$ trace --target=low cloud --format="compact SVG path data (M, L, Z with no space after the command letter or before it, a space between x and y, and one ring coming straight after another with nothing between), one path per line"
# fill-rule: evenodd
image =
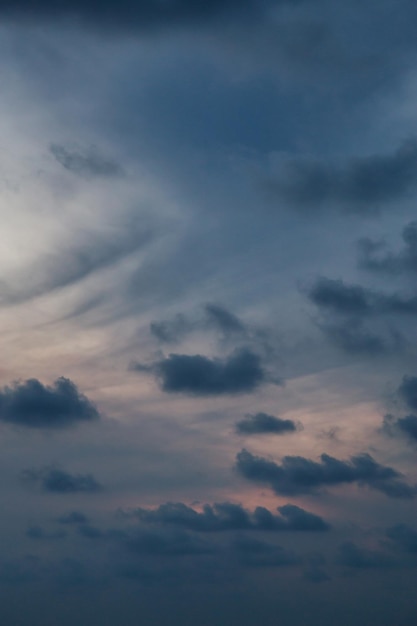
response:
M400 434L404 436L412 442L417 443L417 416L413 415L408 415L404 417L396 418L391 415L386 415L383 421L382 432L391 436L398 434Z
M236 423L236 429L237 433L244 435L269 434L274 434L278 435L295 432L301 427L293 421L288 419L283 419L261 412L253 415L249 415L244 419Z
M405 376L402 381L397 391L397 392L400 397L405 403L409 409L417 411L417 377L413 377Z
M241 505L225 502L212 505L205 504L201 513L182 503L167 503L160 506L156 509L146 509L140 508L135 511L135 515L143 522L148 523L166 524L180 527L197 532L216 532L246 530L271 531L327 531L331 526L320 517L297 506L289 504L282 506L277 509L280 515L275 515L263 507L258 507L252 512L246 510Z
M316 494L327 487L356 483L359 487L365 486L383 493L388 497L409 499L414 497L417 493L417 488L405 482L402 474L390 467L378 464L369 454L363 454L351 457L347 462L339 460L326 454L322 454L320 462L313 461L300 456L287 456L283 458L281 464L256 456L244 449L236 457L236 467L240 474L252 481L267 484L279 495L291 495Z
M36 379L30 379L24 382L18 382L11 386L7 386L0 390L0 420L7 423L30 428L65 428L79 423L92 421L99 418L99 412L91 401L77 389L76 385L69 379L62 377L56 380L52 386L46 386Z
M239 537L232 543L232 549L242 565L248 567L286 567L300 564L301 560L299 556L292 551L277 545L265 542L257 539L245 537Z
M100 490L101 486L91 474L72 474L55 467L46 467L38 469L30 469L22 471L22 477L25 482L39 485L42 491L50 493L64 494L81 493L93 493Z

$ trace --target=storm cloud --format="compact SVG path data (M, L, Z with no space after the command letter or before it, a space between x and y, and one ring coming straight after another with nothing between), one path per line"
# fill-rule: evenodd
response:
M368 454L353 456L346 462L322 453L320 463L300 456L285 456L280 464L255 456L244 449L236 456L236 466L239 473L249 480L269 485L278 495L289 495L318 494L323 488L355 483L360 487L365 486L383 493L388 497L409 499L417 496L417 487L408 484L401 473L390 467L380 465Z
M284 419L260 412L252 415L249 415L244 419L236 423L236 429L237 433L244 435L269 434L274 434L278 435L295 432L301 427L293 421L288 419Z
M7 386L0 390L0 420L7 423L30 428L63 428L72 426L80 423L93 421L99 418L99 412L92 402L78 390L75 384L69 379L62 377L56 380L52 386L46 386L36 379L30 379L24 382L18 382L11 386Z

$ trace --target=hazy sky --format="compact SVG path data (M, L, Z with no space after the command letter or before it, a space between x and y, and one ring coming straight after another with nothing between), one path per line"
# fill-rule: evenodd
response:
M1 622L8 626L259 626L414 626L417 619L415 584L417 561L417 285L417 4L409 0L256 0L0 0L0 179L1 183L0 310L1 545L0 578Z

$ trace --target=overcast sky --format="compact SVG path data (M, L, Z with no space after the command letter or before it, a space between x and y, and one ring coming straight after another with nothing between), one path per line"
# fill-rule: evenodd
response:
M13 626L234 626L414 626L417 619L415 584L417 561L417 285L417 5L410 0L256 0L0 0L0 178L2 227L0 233L0 337L1 521L0 592L2 623Z

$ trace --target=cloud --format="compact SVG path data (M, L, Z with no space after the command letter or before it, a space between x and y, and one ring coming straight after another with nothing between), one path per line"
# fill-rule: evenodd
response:
M320 463L300 456L285 456L280 464L253 455L244 449L236 457L236 465L238 472L251 481L269 484L276 494L283 495L317 494L324 488L338 485L355 483L379 491L392 498L413 498L417 493L417 488L409 485L403 480L403 475L392 468L378 464L369 454L353 455L349 461L339 460L326 454L322 454Z
M403 550L408 553L417 554L417 531L414 529L404 524L399 524L389 528L386 532L386 536Z
M340 280L331 279L324 277L319 277L307 291L307 296L311 302L317 306L322 318L317 322L318 326L329 338L335 344L347 352L353 353L375 355L387 352L394 352L403 349L405 342L400 330L396 329L398 317L410 317L411 319L417 315L417 295L403 296L397 293L386 294L358 285L350 285Z
M241 349L234 352L224 359L210 358L199 355L192 355L172 354L156 363L148 369L155 374L161 386L162 390L168 393L183 393L198 396L205 396L229 394L240 394L253 392L262 384L268 382L268 377L261 364L260 357L249 349ZM136 364L131 367L139 371L143 371L143 366Z
M294 421L277 417L261 412L253 415L249 415L244 419L236 423L236 431L240 434L246 435L261 434L277 434L279 435L294 432L296 432L299 427Z
M73 173L82 177L89 178L97 177L110 178L122 175L123 170L118 163L101 155L96 148L92 146L87 149L82 150L72 149L59 144L51 144L50 150L55 158L64 168Z
M390 154L365 156L351 159L344 164L337 165L319 160L295 158L284 161L279 175L268 183L270 190L279 195L286 203L307 211L327 206L334 207L346 212L369 215L380 209L384 205L401 199L414 189L417 183L417 140L410 139L400 145L395 152Z
M383 422L382 431L386 434L392 436L397 433L404 435L412 442L417 442L417 416L413 415L408 415L404 417L396 419L393 415L385 415Z
M69 379L62 377L56 380L52 386L45 386L36 379L30 379L24 382L18 382L11 386L7 386L0 390L0 420L7 423L30 428L63 428L72 426L80 423L93 421L99 418L99 413L95 406L86 396L79 392L75 384Z
M387 244L383 241L374 241L368 238L363 238L358 242L359 256L358 264L361 269L386 274L396 275L409 273L413 276L417 270L417 221L412 221L405 226L402 232L402 237L404 244L404 249L397 253L386 252Z
M253 0L209 0L203 3L192 0L173 0L169 2L161 2L157 0L121 0L117 3L113 0L107 0L98 3L97 0L67 0L58 3L53 0L37 0L33 3L29 0L2 0L0 7L0 13L7 17L22 19L27 18L34 21L61 18L76 18L82 20L94 28L101 27L113 30L145 30L186 24L193 25L221 18L245 16L248 11L252 15L259 14L264 3L258 3Z
M329 531L330 525L318 516L294 505L288 504L278 508L280 515L275 515L263 507L257 507L252 514L240 505L227 502L225 503L217 503L212 506L207 504L203 506L203 511L199 512L183 503L168 503L161 505L156 509L149 509L137 508L134 513L142 522L174 525L197 532L216 532L246 530L279 531Z
M91 474L71 474L65 471L55 467L46 467L39 469L30 469L22 471L22 477L26 482L39 484L41 489L46 492L51 493L69 494L74 493L93 493L100 490L101 486Z
M238 317L220 305L212 304L205 304L205 312L208 319L208 323L216 327L226 336L245 333L245 326Z
M196 326L196 324L189 320L182 314L178 314L169 320L151 322L150 327L150 332L156 339L162 343L177 343L189 334Z
M405 376L397 391L398 394L401 398L406 404L409 409L417 411L417 377L413 377Z
M301 562L300 557L293 552L278 545L269 543L256 539L241 536L232 543L232 547L241 564L248 567L285 567L297 565Z
M370 550L357 545L353 542L349 541L342 544L339 548L339 554L337 560L339 564L347 567L356 569L385 568L394 565L394 562L392 558L381 551Z

